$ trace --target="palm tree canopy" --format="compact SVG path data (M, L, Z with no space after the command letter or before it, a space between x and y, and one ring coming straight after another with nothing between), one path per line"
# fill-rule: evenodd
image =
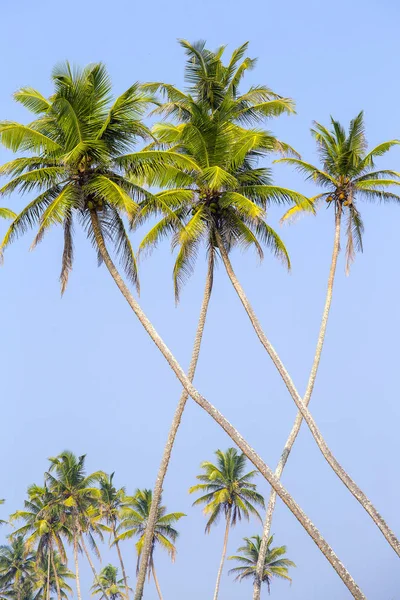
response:
M110 600L126 600L125 587L123 579L118 579L118 568L110 564L103 568L98 577L99 581L94 583L92 587L92 596L97 596L101 598L104 598L103 588L105 590Z
M238 555L228 557L229 560L236 560L241 565L232 569L228 573L236 575L235 580L252 579L256 578L256 570L261 542L261 537L257 535L249 538L244 538L245 544L237 549ZM272 547L273 539L271 535L268 540L267 552L266 553L262 581L267 584L269 591L271 582L274 577L291 581L289 574L289 567L296 567L295 563L286 558L283 558L286 553L286 546Z
M175 293L178 299L180 287L191 273L200 244L213 253L220 238L229 251L233 246L254 248L263 257L263 244L268 247L289 266L289 257L283 242L265 220L267 206L272 202L296 202L305 208L310 205L305 197L291 190L272 185L270 169L257 166L260 159L274 151L291 151L290 147L277 140L271 133L255 126L262 120L293 110L293 102L278 96L265 87L254 87L244 94L239 94L238 85L245 72L255 62L244 57L247 48L246 44L235 51L226 66L221 61L223 49L213 52L206 50L203 43L192 45L182 42L187 51L186 79L190 91L184 93L169 85L157 83L146 86L153 92L159 89L167 98L155 111L175 120L170 123L157 123L152 131L158 142L152 145L186 156L190 163L184 169L171 166L155 173L147 182L164 190L144 200L137 222L141 223L148 215L161 214L161 220L150 230L141 243L139 251L151 250L166 236L172 235L172 247L178 249L174 270ZM133 167L131 173L140 179L140 172Z
M360 112L350 123L348 133L339 122L331 118L331 131L317 122L311 130L312 135L316 141L318 154L321 160L322 169L297 158L282 158L275 162L285 162L292 165L309 179L321 186L325 190L310 200L316 206L324 199L337 210L344 211L347 217L346 233L347 237L346 256L346 271L348 272L356 251L362 251L363 245L362 238L364 227L358 207L358 201L400 202L400 196L388 188L400 185L400 173L392 170L377 170L375 159L381 157L394 146L400 144L399 140L392 140L382 143L368 152L365 134L364 114ZM302 207L298 204L285 213L283 220L288 220L302 212Z
M59 587L60 587L61 597L66 599L70 597L72 593L72 589L66 580L75 578L74 574L66 566L57 553L54 553L53 559L57 574ZM49 556L46 555L35 570L35 574L33 588L35 591L35 600L43 599L46 598L46 594L48 582L48 566ZM55 576L50 562L50 577L49 582L51 591L55 594L57 593L57 585Z
M27 549L23 535L18 535L11 539L10 545L0 545L0 589L20 586L26 581L31 581L34 571L35 555Z
M123 507L129 505L132 499L126 495L126 491L124 487L119 489L116 488L113 483L114 473L110 475L104 475L99 478L99 487L100 491L99 506L100 514L107 524L114 524L118 521L121 510Z
M259 473L255 470L245 473L247 459L243 453L239 454L235 448L230 448L225 452L219 450L215 452L217 459L216 464L207 461L200 464L204 472L196 477L201 483L190 488L188 493L205 492L202 496L195 501L193 505L205 504L204 512L209 518L206 525L206 532L210 532L211 526L217 523L222 514L226 518L230 517L232 526L244 517L248 520L251 514L262 520L255 506L265 508L264 497L256 491L256 485L252 480Z

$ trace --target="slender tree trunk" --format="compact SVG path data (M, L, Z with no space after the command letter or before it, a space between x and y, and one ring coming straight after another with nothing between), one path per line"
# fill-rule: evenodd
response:
M127 577L123 560L122 555L119 544L119 542L117 539L115 522L113 522L113 531L114 541L117 551L121 567L123 577L125 586L126 596L127 600L129 600L129 589Z
M400 542L368 498L346 472L336 459L323 438L310 412L303 402L287 371L271 343L267 338L234 272L227 252L220 240L218 246L226 269L229 277L245 309L260 341L268 353L281 376L290 394L311 432L325 459L337 475L370 516L381 531L388 542L397 554L400 556Z
M172 451L178 430L188 397L188 392L183 388L173 419L165 446L161 462L154 487L148 521L145 532L144 542L142 550L142 558L136 583L135 600L139 600L142 598L146 575L146 567L148 563L154 531L157 519L157 510L161 497L165 477L167 472ZM206 282L192 354L191 360L188 373L188 378L192 383L197 366L205 323L213 284L214 254L210 251L209 256Z
M48 558L47 577L47 591L46 596L47 600L50 600L50 575L51 571L50 570L51 566L51 562L50 558L51 550L50 550Z
M161 590L159 584L156 574L155 568L153 563L152 568L152 572L155 584L159 598L159 600L163 600L162 593L161 595Z
M54 574L57 592L57 600L62 600L60 585L58 574L55 564L54 557L54 553L52 549L51 550L51 561L52 567Z
M74 560L75 566L76 584L77 592L77 596L78 600L82 600L80 582L79 570L78 549L78 539L77 532L78 531L74 530L73 535Z
M229 508L226 518L226 525L224 539L222 554L221 560L218 572L217 577L214 595L214 599L212 600L217 600L218 598L220 583L221 578L225 561L228 540L230 528L231 511Z
M333 288L338 257L340 251L341 207L337 207L335 217L335 230L333 250L327 288L327 292L315 354L305 395L303 399L305 406L309 404L313 390L320 361L326 330L332 298ZM253 600L260 600L261 592L262 578L270 533L273 514L276 502L276 492L271 489L265 520L262 540L260 546L253 590ZM275 472L275 476L280 479L292 448L299 432L303 419L301 412L299 412L296 417L294 424L285 445Z
M80 539L81 544L90 566L94 576L94 579L101 589L104 597L108 600L109 600L109 597L107 593L98 576L92 560L91 561L90 553L88 552L82 533Z
M145 329L172 369L182 385L195 402L205 410L222 428L260 472L277 493L307 532L336 571L355 599L360 600L366 600L364 595L354 580L315 526L275 476L271 469L266 465L255 451L223 415L196 390L171 352L157 332L124 282L118 272L108 253L101 230L96 212L92 210L91 219L97 246L104 262L120 291Z

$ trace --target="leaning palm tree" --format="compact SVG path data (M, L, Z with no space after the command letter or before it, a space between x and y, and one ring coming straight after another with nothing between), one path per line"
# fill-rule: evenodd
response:
M359 208L359 201L400 202L400 196L387 188L400 185L400 173L389 170L377 170L374 161L400 142L393 140L382 143L370 151L367 149L362 111L350 124L348 134L338 121L331 119L332 131L318 123L311 129L322 164L322 169L295 158L279 159L294 166L322 187L323 191L310 200L317 206L325 200L334 214L334 240L325 302L315 354L303 402L306 407L310 402L318 370L325 337L331 303L337 263L340 250L341 231L343 218L347 221L345 226L346 246L346 271L348 272L356 250L362 250L363 246L362 236L364 228ZM276 493L271 490L265 521L257 576L255 580L253 600L259 600L261 591L261 582L262 566L267 547L276 500ZM285 444L275 472L276 477L280 478L301 427L303 416L299 411ZM284 221L294 218L301 213L301 207L293 206L283 217Z
M29 227L38 225L39 229L35 242L39 241L51 224L61 224L64 229L64 245L61 286L64 291L72 263L72 218L77 217L88 229L88 233L117 286L142 325L162 354L186 391L226 432L274 488L324 554L355 598L364 599L362 592L324 538L260 457L221 413L198 392L163 340L154 328L119 273L109 253L106 242L115 242L125 258L122 262L132 279L137 280L136 265L129 241L123 229L120 214L129 218L137 209L136 199L146 197L147 193L124 175L127 168L135 167L136 173L148 178L151 173L165 174L167 166L174 166L178 171L184 167L196 170L196 165L190 158L174 151L162 152L154 150L125 154L120 153L131 149L137 134L145 135L145 129L137 119L137 113L144 104L142 94L137 99L137 87L131 88L111 105L108 101L110 86L103 66L96 65L73 74L68 65L64 68L57 68L54 74L55 92L49 100L31 88L24 88L15 97L34 112L38 119L29 125L10 122L0 122L0 142L7 147L25 154L3 166L3 172L13 177L2 189L2 193L18 189L22 191L35 188L34 182L39 180L40 193L15 219L2 244L2 249ZM52 185L58 168L61 176L65 176L58 185Z
M144 559L142 554L145 532L148 525L148 521L152 502L152 491L146 489L142 490L137 490L132 500L131 506L122 508L121 513L121 521L118 529L119 535L117 539L122 540L134 537L139 538L136 544L137 556L137 573L141 563ZM155 568L154 559L154 553L157 546L165 549L174 563L176 555L175 542L178 536L178 532L174 526L185 514L180 512L170 513L166 514L166 507L162 505L160 500L157 510L157 518L152 541L151 550L146 567L146 572L149 578L152 574L154 580L159 598L162 600L161 592Z
M243 94L239 90L239 85L247 70L254 66L255 60L245 56L249 44L244 44L235 50L227 64L223 64L223 47L214 52L205 49L205 42L190 43L182 39L181 43L188 55L185 71L185 80L189 87L186 94L169 84L159 83L146 84L145 88L152 92L161 91L167 99L153 112L183 118L184 123L180 129L169 125L158 127L155 131L162 144L174 143L180 138L192 141L193 151L191 156L198 164L197 177L183 179L180 173L177 184L187 186L162 192L145 201L138 222L153 212L162 213L163 219L151 229L140 246L140 252L153 249L163 236L172 232L178 234L183 220L187 231L176 260L173 275L176 299L178 300L181 286L186 276L192 269L191 259L196 249L191 247L190 227L196 229L207 217L207 211L198 213L192 198L196 193L206 207L211 186L209 179L219 175L221 166L230 171L222 181L215 183L218 189L225 193L221 200L224 210L222 227L230 228L230 243L255 248L261 259L263 242L288 265L289 261L285 247L274 231L264 225L257 208L252 202L253 196L247 196L246 184L259 185L258 194L267 193L270 201L300 198L291 191L268 188L269 172L265 168L250 172L250 168L238 155L242 148L235 137L240 129L235 124L256 123L283 113L293 112L293 100L279 96L264 86L253 87ZM208 264L206 281L188 374L192 382L196 370L213 283L216 254L215 236L211 226L205 241ZM161 494L173 447L188 397L187 391L183 388L171 425L154 488L155 508ZM245 130L245 154L250 162L252 152L292 151L288 145L278 141L271 133ZM150 515L143 551L148 556L156 512ZM138 576L135 599L141 598L145 579L144 564ZM155 183L171 186L175 169L171 168L168 175L160 180L157 176ZM178 202L187 202L189 211L173 211ZM215 152L215 139L219 139L219 153ZM233 138L223 139L232 130ZM226 166L225 154L231 158ZM252 146L253 135L257 138Z
M110 600L127 600L128 596L126 594L126 582L124 578L118 580L118 568L110 564L103 568L99 575L99 580L103 586L101 588L96 581L92 587L92 596L96 596L102 600L105 598L102 589L103 587L105 589Z
M225 519L225 531L222 554L214 594L214 600L218 599L221 578L225 560L230 529L234 525L244 517L248 520L251 515L261 518L255 506L265 508L263 496L256 491L256 485L252 481L258 473L254 470L246 473L246 457L243 453L239 454L235 448L230 448L225 452L219 450L215 452L217 459L216 465L207 461L202 463L203 473L197 476L201 483L190 488L188 493L205 493L192 504L195 505L205 504L204 513L208 518L205 530L208 534L213 524L216 524L222 515Z
M284 557L286 553L286 546L276 547L271 547L273 542L273 536L270 536L267 544L267 551L264 558L262 576L261 574L262 583L266 583L268 592L270 592L271 581L275 578L284 579L291 582L289 575L289 568L296 566L294 562ZM236 575L235 580L240 581L247 579L255 580L256 576L256 570L259 557L261 542L261 537L257 535L250 538L244 538L245 545L238 548L237 552L241 554L228 557L228 560L234 560L241 565L230 569L229 574Z
M23 600L22 593L25 584L30 584L34 578L34 571L35 555L27 550L23 535L19 535L11 540L10 545L4 545L0 546L0 590L4 588L13 594L17 600Z

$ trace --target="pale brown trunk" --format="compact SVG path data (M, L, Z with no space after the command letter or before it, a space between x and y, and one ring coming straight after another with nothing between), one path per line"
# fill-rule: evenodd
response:
M108 594L107 593L98 576L95 568L88 551L86 545L84 541L83 535L81 535L80 542L88 561L94 576L94 579L101 589L104 597L108 600L109 600Z
M255 331L260 341L268 353L282 378L290 394L311 432L324 457L333 470L374 521L396 553L400 556L400 543L390 528L368 498L351 478L338 462L324 440L310 412L303 402L287 371L271 343L267 338L233 270L228 254L220 240L218 245L227 273L247 313Z
M56 569L54 558L54 553L52 549L51 550L51 562L56 584L57 594L57 598L58 600L62 600L60 585L59 580L58 573Z
M161 497L165 477L167 472L172 451L178 430L188 397L187 389L183 389L172 422L154 487L151 506L145 533L144 543L141 554L142 558L136 583L135 600L142 598L146 575L146 569L149 559L151 548L157 517L157 510ZM208 268L205 287L194 344L188 374L188 378L192 383L197 365L210 297L212 292L214 261L213 251L210 251L209 255Z
M92 210L91 219L97 246L104 262L120 291L157 347L165 358L182 385L195 402L200 406L217 422L233 441L255 466L274 489L282 500L304 528L336 571L352 595L358 600L366 600L364 595L354 580L315 526L275 476L271 469L266 465L255 451L223 415L196 390L171 352L157 332L124 282L118 272L108 253L96 213Z
M153 563L152 568L152 572L155 584L159 598L159 600L163 600L159 583L157 578L155 568Z
M46 596L47 600L50 600L50 582L51 562L50 557L51 551L49 551L48 561L47 576L47 592Z
M333 250L327 288L327 292L315 354L303 403L308 407L313 390L322 352L332 298L333 288L338 257L340 251L341 207L336 208L335 223L335 230ZM271 489L264 525L263 536L260 546L253 591L253 600L260 600L261 592L262 578L270 534L273 514L276 502L276 494L275 490ZM280 479L292 448L299 432L303 419L301 412L299 412L296 417L294 424L285 445L275 472L275 476Z
M117 540L116 529L115 521L113 521L113 526L112 524L113 530L114 542L116 547L121 567L123 577L124 581L126 596L127 600L129 600L129 589L127 577L123 560L122 555L119 544L119 541Z
M226 518L226 525L224 539L222 555L217 577L214 595L214 599L212 600L217 600L218 598L219 591L221 578L225 561L228 540L230 527L231 511L229 508Z
M80 584L79 566L78 553L78 545L77 532L76 529L73 533L74 541L73 539L74 554L75 572L76 580L77 596L78 600L82 600Z

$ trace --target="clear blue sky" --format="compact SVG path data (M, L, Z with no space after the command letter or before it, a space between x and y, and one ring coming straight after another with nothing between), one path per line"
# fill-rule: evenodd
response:
M369 144L400 136L399 79L397 72L399 7L396 1L285 2L218 0L135 3L129 1L7 2L2 7L0 119L25 120L29 116L11 100L13 91L25 84L50 93L49 75L55 62L66 59L81 64L102 60L108 65L117 94L136 80L162 80L183 84L183 53L175 39L206 39L211 48L227 43L231 49L250 39L250 54L260 58L257 67L246 83L263 83L296 100L298 115L271 123L271 128L310 160L316 160L309 130L313 118L327 124L330 113L345 123L364 108ZM8 499L1 516L21 507L27 485L41 480L47 458L66 448L88 455L88 468L116 471L116 482L130 490L152 486L180 387L103 268L96 269L96 257L81 232L77 232L75 268L65 297L60 301L58 281L62 240L61 230L54 230L34 253L28 253L31 234L9 250L0 277L2 396L2 427L0 446L2 470L0 497ZM350 277L346 279L341 255L327 340L311 410L336 455L396 531L400 533L398 458L400 409L398 399L399 206L365 205L365 255L358 256ZM223 271L219 267L195 384L240 430L273 468L295 416L294 406L252 330ZM293 271L290 276L268 255L260 268L254 255L236 253L231 257L258 315L301 391L305 388L320 320L333 235L332 213L323 209L317 218L307 218L281 231L292 257ZM284 483L331 543L370 600L400 600L400 575L396 556L365 513L327 467L307 430L303 429L284 475ZM202 460L211 459L216 448L226 449L231 442L199 408L189 403L166 483L164 499L169 509L188 513L182 524L176 564L158 552L159 578L166 600L204 600L212 595L222 544L223 526L204 536L205 519L188 494ZM171 277L172 260L167 244L142 265L142 305L185 368L188 364L204 280L203 260L185 290L179 308L175 309ZM291 588L284 582L273 583L272 596L275 600L336 600L350 597L342 583L288 510L279 501L273 525L276 544L287 544L289 557L297 563ZM220 600L240 600L251 597L250 583L235 584L224 574ZM275 168L275 182L310 194L314 190L286 167ZM257 522L241 523L232 533L228 551L233 554L243 537L260 531ZM400 151L393 151L380 164L400 170ZM124 547L128 568L133 573L135 562L133 545ZM272 210L269 221L278 227L280 211ZM156 600L156 590L150 583L145 600ZM8 205L19 208L23 201L15 195ZM267 497L268 487L260 476L259 487ZM85 586L92 578L84 566ZM9 156L1 150L1 162Z

